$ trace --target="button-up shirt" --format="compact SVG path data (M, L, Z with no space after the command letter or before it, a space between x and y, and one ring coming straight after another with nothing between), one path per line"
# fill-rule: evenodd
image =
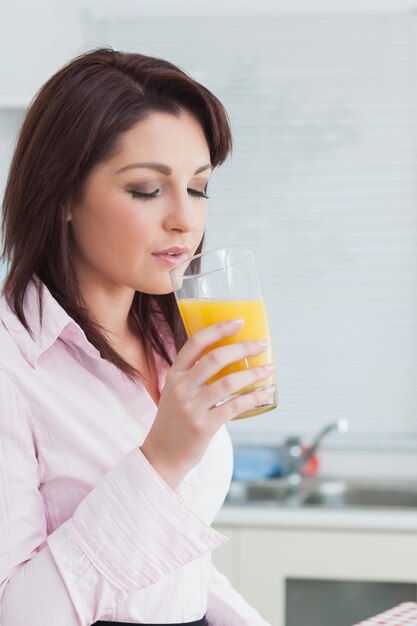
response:
M232 444L224 425L212 439L201 461L187 474L176 489L171 489L139 450L155 419L157 407L143 385L131 381L115 365L102 358L80 327L57 302L36 275L25 290L24 313L32 331L31 337L2 296L0 303L0 626L88 626L98 620L152 623L179 623L197 620L206 614L210 626L268 626L267 622L251 607L211 563L211 551L228 539L210 526L224 501L232 475ZM160 393L170 365L154 351ZM43 313L41 321L37 292L38 285L43 293ZM165 334L171 356L176 357L173 339Z

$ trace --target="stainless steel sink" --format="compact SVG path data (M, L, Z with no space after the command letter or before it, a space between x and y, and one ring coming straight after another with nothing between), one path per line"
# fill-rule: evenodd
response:
M291 484L291 480L284 479L271 479L261 482L253 482L233 481L225 503L232 505L254 505L288 507L340 508L368 508L413 509L417 511L417 483L405 481L391 482L372 480L335 480L323 478L305 478L297 485Z
M239 504L243 503L252 504L270 504L272 505L281 504L289 500L293 494L293 488L290 483L285 480L278 480L270 479L266 481L258 482L232 481L226 501L232 504Z

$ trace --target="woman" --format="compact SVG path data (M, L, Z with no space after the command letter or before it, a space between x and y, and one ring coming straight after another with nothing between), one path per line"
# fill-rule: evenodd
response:
M232 448L225 424L238 414L265 400L264 392L253 392L215 407L230 392L271 375L262 367L226 376L210 386L204 383L229 363L265 351L265 343L243 342L216 349L204 357L205 349L239 329L239 320L211 326L186 340L170 285L169 271L177 261L201 251L207 215L207 188L211 170L222 163L231 149L231 135L226 113L217 98L173 64L150 57L101 49L80 56L54 75L39 92L25 118L12 163L4 198L4 258L10 264L0 305L0 577L2 626L68 626L115 623L240 625L261 626L267 624L210 563L211 551L228 539L210 527L227 494L232 468Z

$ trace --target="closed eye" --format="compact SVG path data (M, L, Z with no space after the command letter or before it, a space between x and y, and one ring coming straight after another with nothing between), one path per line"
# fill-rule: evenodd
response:
M197 197L208 199L210 197L208 196L207 196L205 191L202 192L188 188L187 190L190 195Z
M155 191L148 193L132 190L129 191L133 198L138 199L147 200L151 200L157 197L160 189L156 189ZM205 191L199 191L189 188L187 190L190 195L194 197L207 199L210 197L207 196Z
M130 191L130 193L134 199L150 200L156 198L159 191L159 189L156 189L156 190L150 193L141 192L133 190Z

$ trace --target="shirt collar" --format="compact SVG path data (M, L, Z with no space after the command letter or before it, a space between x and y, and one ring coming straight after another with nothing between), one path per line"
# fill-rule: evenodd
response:
M67 341L74 342L82 346L86 352L97 358L101 358L99 351L89 342L83 330L67 313L55 299L46 286L35 274L29 282L26 289L23 302L23 309L26 319L33 334L33 339L7 303L4 294L0 300L0 316L8 331L28 362L35 368L40 356L57 341L59 337ZM42 293L42 305L43 311L41 324L39 305L38 290Z

